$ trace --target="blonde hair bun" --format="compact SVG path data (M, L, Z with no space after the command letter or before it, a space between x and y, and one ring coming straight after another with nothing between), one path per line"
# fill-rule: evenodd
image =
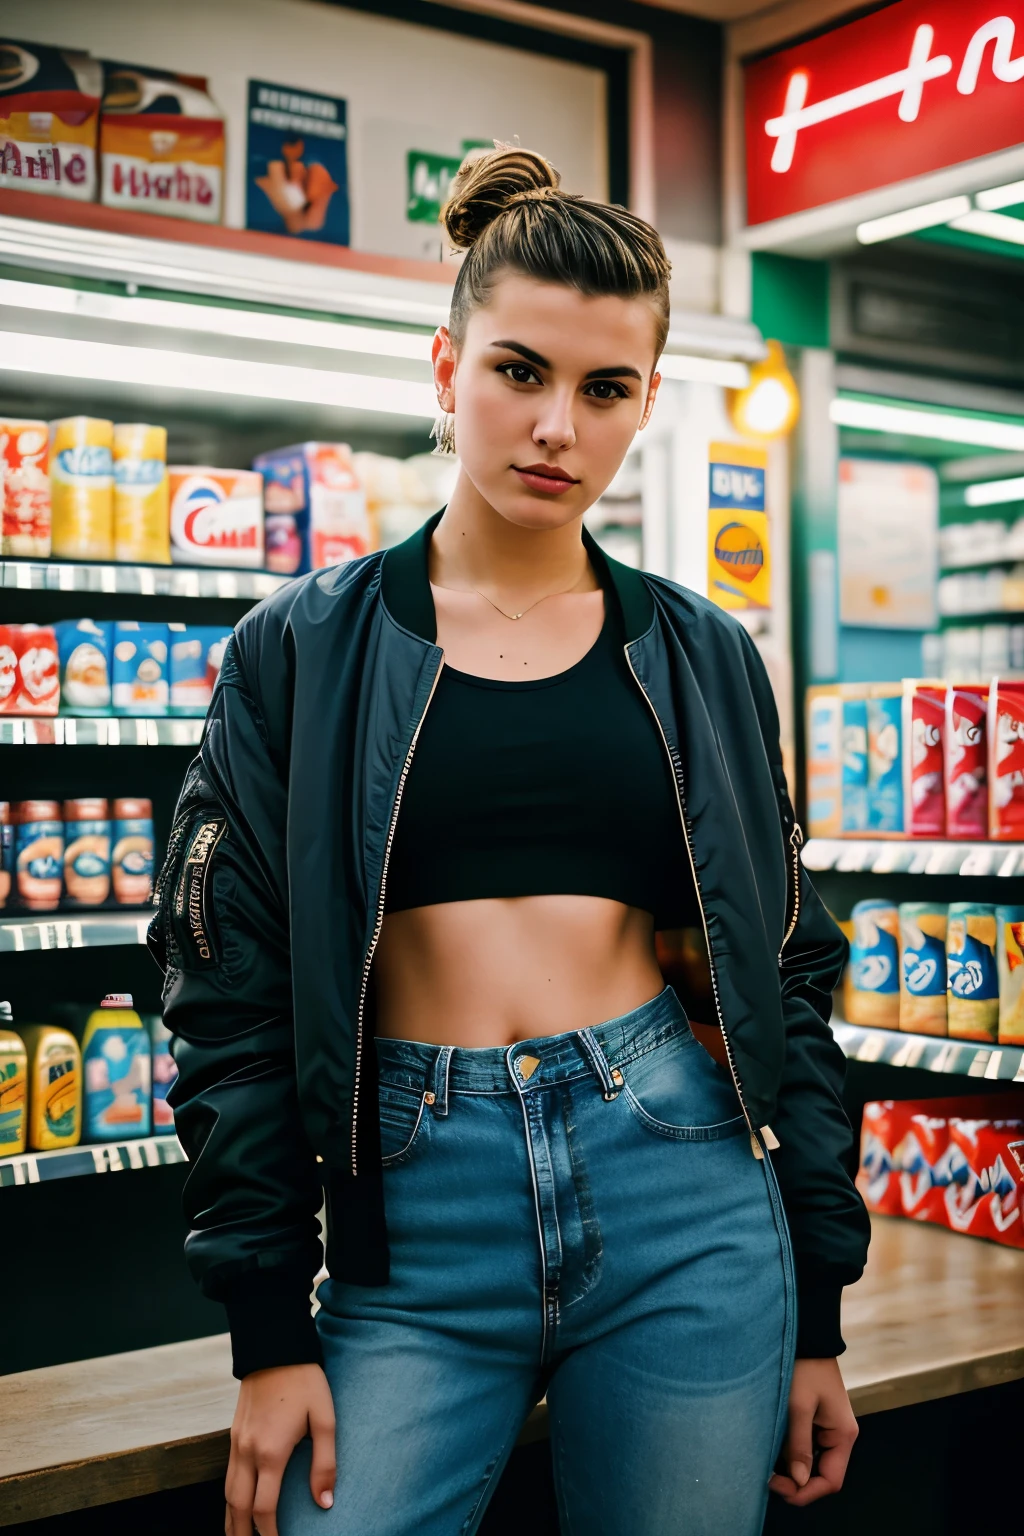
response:
M491 224L515 202L548 195L559 188L561 178L558 171L539 153L514 146L497 145L493 151L471 151L463 161L451 185L449 195L439 217L454 248L468 250Z

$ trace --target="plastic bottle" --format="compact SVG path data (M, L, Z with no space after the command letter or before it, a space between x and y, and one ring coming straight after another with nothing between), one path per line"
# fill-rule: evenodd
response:
M105 799L91 798L64 801L64 884L67 905L75 907L96 907L108 900L111 882L111 828L108 803Z
M13 1030L11 1006L9 1002L0 1002L0 1157L19 1153L25 1150L27 1127L27 1052L21 1037Z
M33 1150L45 1151L77 1145L81 1136L82 1085L80 1051L77 1041L69 1031L54 1025L38 1024L24 1027L21 1031L28 1055L29 1107L28 1144Z
M151 1052L149 1035L133 1005L131 994L109 994L88 1018L82 1040L83 1083L83 1139L91 1142L121 1140L149 1135L151 1131Z
M16 803L14 808L17 899L20 904L32 911L53 911L58 907L61 898L64 848L64 830L59 802L45 800L29 800Z
M153 1104L153 1134L174 1134L173 1112L167 1101L167 1093L177 1077L177 1067L170 1051L172 1033L164 1023L160 1013L144 1016L149 1030L152 1053Z
M125 905L145 905L151 900L153 871L153 836L152 805L150 799L124 799L114 800L112 874L114 898L117 903Z

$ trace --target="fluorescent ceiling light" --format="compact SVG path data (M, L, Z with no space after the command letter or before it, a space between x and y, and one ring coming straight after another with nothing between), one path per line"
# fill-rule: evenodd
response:
M432 386L404 380L287 365L14 332L0 332L0 372L5 371L181 390L193 395L206 393L336 407L431 419L438 409Z
M1002 213L976 210L950 221L950 227L1001 242L1024 245L1024 221Z
M975 204L978 209L989 211L996 210L1024 202L1024 180L1019 180L1014 182L979 192L975 196Z
M964 417L916 409L911 407L844 398L834 398L830 406L830 419L837 425L870 431L887 432L930 439L1012 450L1024 449L1024 424L973 417Z
M982 506L1024 501L1024 476L968 485L965 489L965 501L968 506Z
M959 216L970 213L971 207L970 199L965 195L958 195L914 207L864 222L857 226L856 235L859 243L870 244L887 240L946 223Z
M658 363L658 370L664 378L681 381L710 383L733 388L745 388L749 382L749 369L745 363L676 353L664 353Z
M0 283L0 304L33 311L84 316L100 320L334 350L430 362L431 336L373 327L145 297L125 297L57 287L46 284L2 279Z

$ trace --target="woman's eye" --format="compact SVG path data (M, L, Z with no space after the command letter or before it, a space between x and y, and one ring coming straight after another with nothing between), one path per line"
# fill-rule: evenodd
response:
M604 400L627 398L628 392L625 387L613 380L595 380L588 385L586 392L593 398Z
M511 381L520 384L528 384L532 382L540 382L539 377L534 369L527 363L506 363L499 367L499 371L503 372Z

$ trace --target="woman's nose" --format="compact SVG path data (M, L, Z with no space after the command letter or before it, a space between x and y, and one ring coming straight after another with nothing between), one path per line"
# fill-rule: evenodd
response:
M572 418L571 401L567 399L562 401L552 400L548 403L548 408L536 424L533 433L533 440L539 445L554 451L560 451L570 448L575 444L576 436Z

